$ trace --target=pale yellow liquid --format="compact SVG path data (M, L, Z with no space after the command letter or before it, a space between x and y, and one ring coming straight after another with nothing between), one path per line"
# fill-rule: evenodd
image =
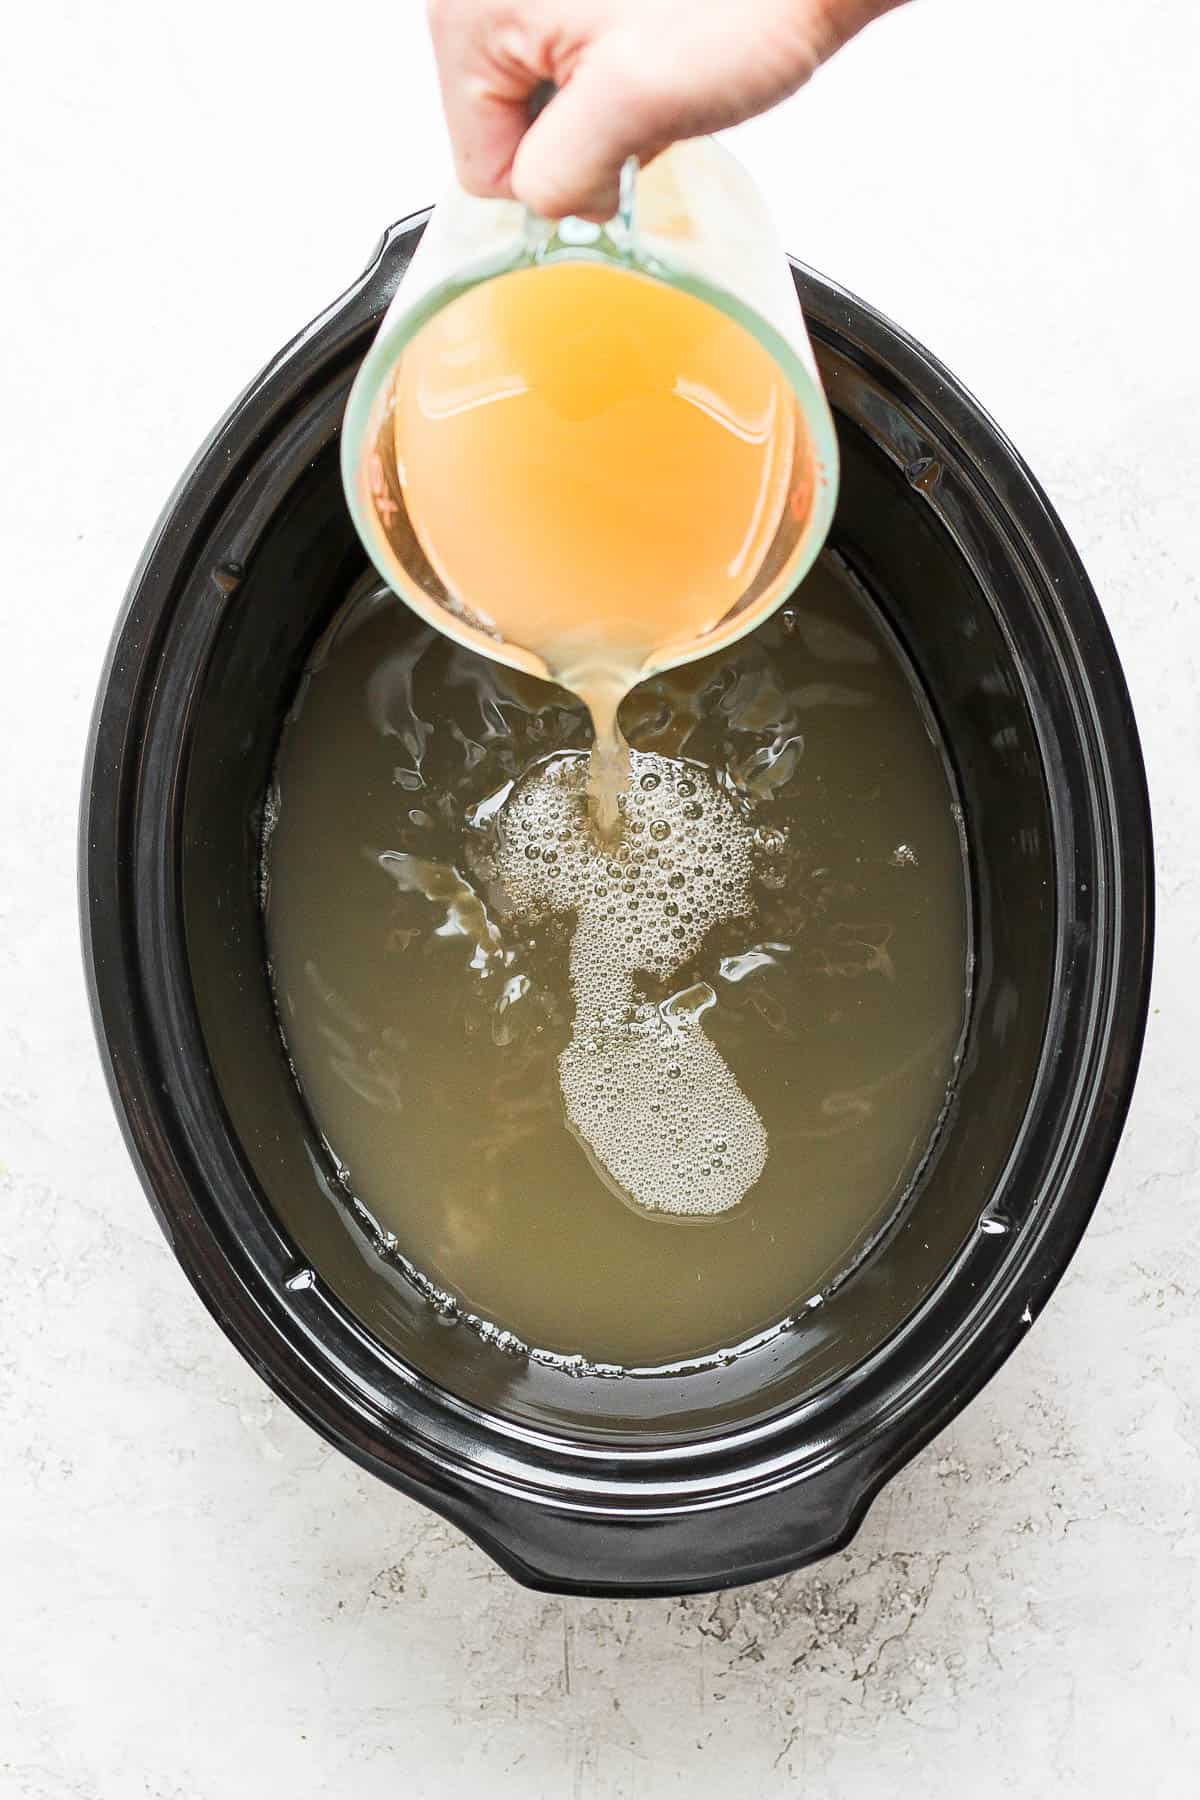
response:
M753 335L712 306L640 275L580 261L523 270L473 288L436 314L402 354L374 450L371 489L391 552L421 589L560 686L514 674L415 626L408 612L364 593L319 649L281 744L266 923L281 1022L298 1078L382 1259L415 1269L445 1305L548 1351L629 1365L670 1362L730 1347L818 1300L892 1218L938 1127L963 1025L966 927L961 846L943 759L900 653L853 583L832 561L808 579L799 603L716 657L657 678L731 619L756 624L812 506L814 462L787 379ZM623 698L633 760L616 719Z
M529 862L546 899L505 882L503 835L542 766L587 751L588 719L570 695L453 646L377 589L351 602L315 654L279 746L266 928L282 1030L313 1117L346 1171L348 1230L376 1221L381 1319L393 1260L403 1257L459 1307L554 1352L625 1364L655 1364L719 1351L803 1309L849 1268L895 1214L940 1125L966 1012L967 886L954 794L932 721L897 644L844 568L825 557L788 607L730 650L640 686L623 711L632 744L695 774L708 825L712 780L741 805L755 846L748 891L667 974L635 946L625 999L678 1016L708 1004L690 1040L713 1048L693 1065L691 1143L711 1127L736 1150L739 1094L760 1120L767 1151L761 1172L738 1203L700 1217L628 1204L605 1138L576 1129L571 1114L590 1002L579 978L604 967L605 946L555 903L548 865ZM673 1084L636 1057L616 1068L622 1120L636 1117L639 1144L682 1119L690 1068ZM685 868L729 867L672 826ZM613 1070L602 1043L595 1068L601 1086Z
M551 676L584 699L592 715L596 750L591 767L594 813L610 829L629 763L616 724L617 706L650 665L664 666L711 631L748 595L788 507L803 517L812 493L811 460L790 387L778 365L746 329L711 305L646 277L597 264L574 262L518 271L472 288L433 317L403 353L392 392L393 449L405 506L420 547L447 590L508 644L534 654Z

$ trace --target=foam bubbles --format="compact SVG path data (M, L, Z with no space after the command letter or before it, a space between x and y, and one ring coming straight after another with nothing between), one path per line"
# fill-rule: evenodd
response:
M497 871L517 912L575 914L569 972L576 1005L573 1035L558 1063L567 1118L606 1183L640 1208L679 1215L713 1215L736 1205L762 1173L768 1148L759 1115L703 1029L700 1017L716 999L708 984L698 983L655 1007L638 999L634 977L639 970L665 981L697 952L714 924L751 911L755 844L752 826L702 768L653 754L632 752L632 779L623 810L624 826L616 844L600 842L587 822L587 754L568 752L537 766L520 781L498 817Z

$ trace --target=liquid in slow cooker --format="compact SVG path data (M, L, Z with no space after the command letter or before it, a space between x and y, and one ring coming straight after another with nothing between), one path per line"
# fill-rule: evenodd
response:
M375 584L353 595L314 653L280 743L265 864L267 942L282 1030L306 1100L383 1255L400 1256L462 1308L547 1351L622 1366L660 1365L729 1349L817 1299L893 1219L939 1128L966 1019L968 947L966 870L954 790L928 709L899 646L848 570L827 555L785 609L727 652L647 682L627 699L621 719L635 749L634 778L617 841L605 849L579 829L590 731L583 705L561 689L503 669L439 637Z

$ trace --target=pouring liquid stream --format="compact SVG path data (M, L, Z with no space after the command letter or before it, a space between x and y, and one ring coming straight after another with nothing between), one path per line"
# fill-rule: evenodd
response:
M590 815L601 836L614 836L631 766L617 714L625 695L651 672L690 659L733 613L749 628L776 600L755 603L755 587L787 506L798 512L812 489L812 456L787 377L750 331L716 307L641 274L583 260L515 271L474 287L442 308L407 345L394 376L390 416L396 469L409 519L421 550L447 591L486 631L587 704L595 733L589 779Z
M516 267L445 297L398 353L379 404L366 482L399 588L451 635L569 691L587 706L593 731L590 755L534 763L521 773L497 817L490 880L526 924L567 915L574 920L569 970L574 1027L558 1058L564 1120L612 1193L645 1213L708 1217L737 1205L762 1174L767 1151L764 1126L701 1023L716 994L707 982L682 983L695 1002L649 992L670 982L718 925L753 910L754 827L713 770L631 751L618 723L622 701L646 677L703 656L751 630L782 597L781 579L813 513L816 462L785 365L723 304L628 266L574 256ZM382 864L405 891L441 889L445 873L396 856Z

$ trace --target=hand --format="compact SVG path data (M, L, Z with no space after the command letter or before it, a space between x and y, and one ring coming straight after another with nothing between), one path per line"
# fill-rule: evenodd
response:
M765 110L802 86L819 66L869 21L899 4L901 0L428 0L431 28L459 180L473 194L516 198L543 216L577 215L604 220L616 211L619 170L630 153L647 162L673 142L728 127ZM532 125L528 103L537 86L548 79L560 90Z

